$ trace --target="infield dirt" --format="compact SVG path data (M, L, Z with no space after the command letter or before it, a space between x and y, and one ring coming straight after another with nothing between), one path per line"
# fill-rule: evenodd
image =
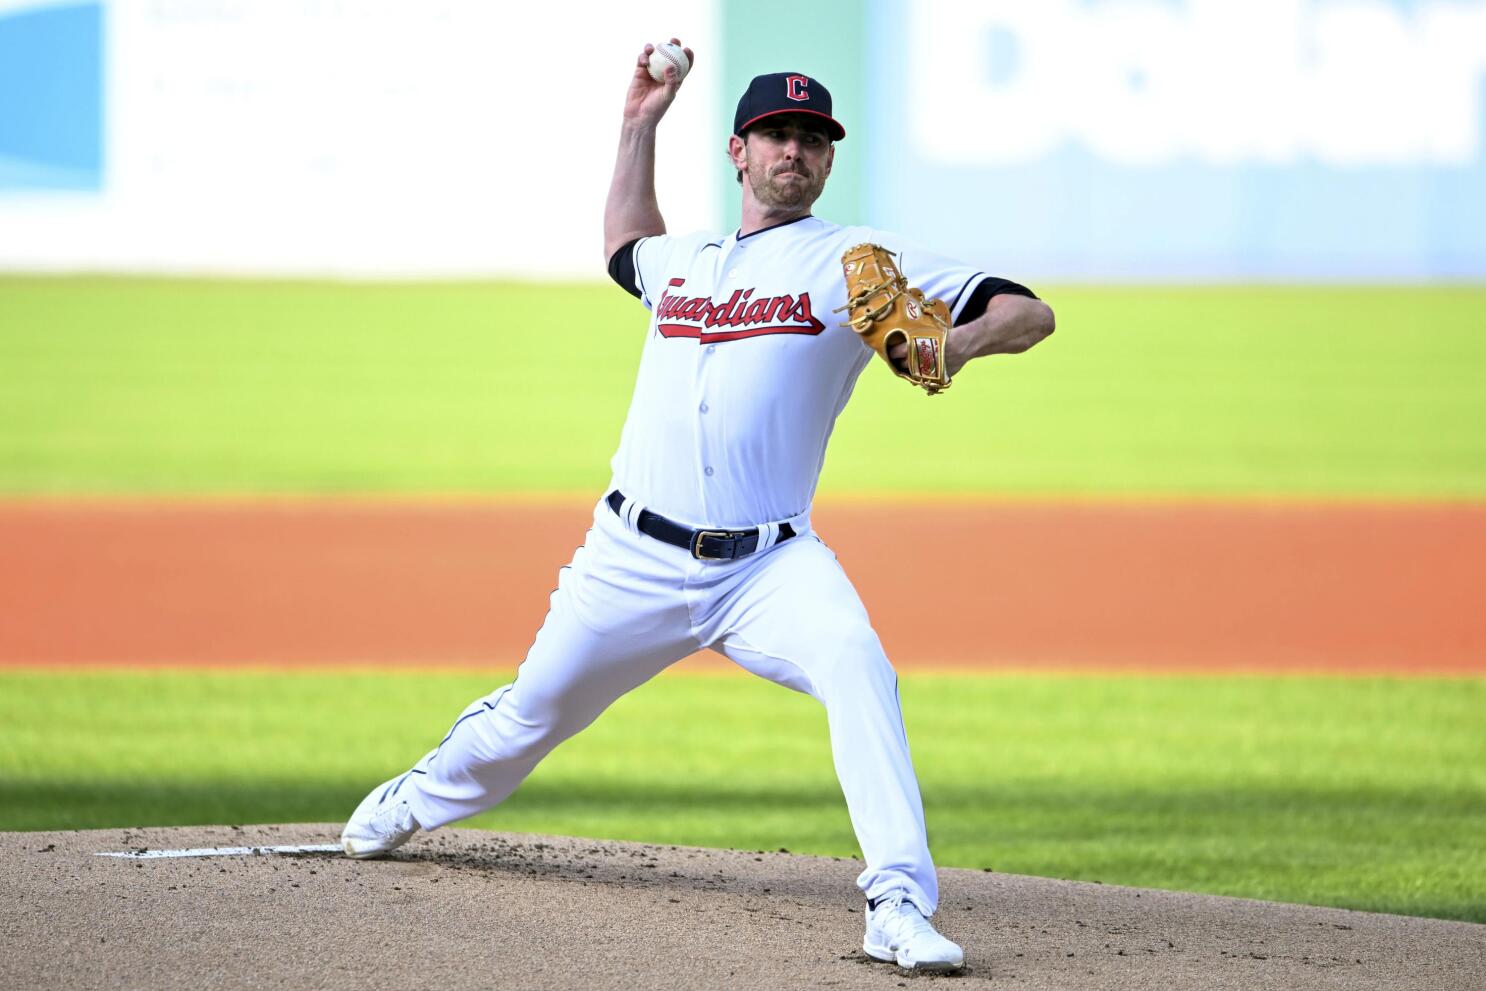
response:
M943 870L939 928L965 946L970 967L957 978L916 977L862 955L862 902L852 882L861 863L772 852L726 851L448 829L418 838L388 861L356 862L331 854L122 859L96 856L107 852L336 842L337 824L0 834L8 897L0 901L0 986L11 988L437 988L443 991L484 988L894 988L917 979L1010 989L1370 989L1451 991L1479 988L1486 969L1486 926L952 869Z
M1486 614L1479 593L1486 584L1486 504L927 503L890 505L840 504L820 509L815 523L854 580L895 665L904 667L1479 673L1486 671ZM0 542L8 560L0 572L0 664L370 664L509 667L522 657L542 619L555 576L584 537L592 509L576 503L285 501L273 502L0 502Z

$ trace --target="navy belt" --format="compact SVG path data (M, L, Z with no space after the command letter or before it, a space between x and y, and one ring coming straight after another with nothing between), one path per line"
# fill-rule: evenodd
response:
M645 509L639 509L636 515L636 527L642 534L686 550L695 558L701 560L731 560L747 556L757 551L761 535L760 528L737 530L713 529L692 529ZM616 515L620 516L625 497L616 489L607 496L607 504ZM790 523L781 523L777 543L793 538L796 534Z

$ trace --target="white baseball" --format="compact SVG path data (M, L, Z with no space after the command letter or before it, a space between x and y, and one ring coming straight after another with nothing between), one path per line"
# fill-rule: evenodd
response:
M665 68L675 66L678 84L687 74L690 67L690 61L681 46L668 43L664 43L655 46L649 57L648 67L650 75L658 82L665 82Z

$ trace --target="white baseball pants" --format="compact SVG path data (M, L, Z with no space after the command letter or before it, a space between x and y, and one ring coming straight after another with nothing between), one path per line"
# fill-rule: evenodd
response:
M926 915L937 907L937 877L927 846L921 801L899 705L896 677L857 594L831 551L808 531L737 561L697 561L686 551L638 533L600 501L586 542L562 572L547 616L514 682L469 705L439 746L420 761L398 787L420 825L429 830L484 811L506 799L548 752L588 725L617 698L703 646L717 650L750 672L814 697L826 707L835 767L867 867L857 882L869 899L902 887Z

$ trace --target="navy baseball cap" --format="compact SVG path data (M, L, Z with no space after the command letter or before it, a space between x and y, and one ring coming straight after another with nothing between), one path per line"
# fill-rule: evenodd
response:
M740 99L735 116L734 134L741 136L748 127L769 116L790 113L813 115L821 118L832 141L841 141L845 136L845 128L832 117L832 102L829 90L818 81L804 74L784 72L755 76Z

